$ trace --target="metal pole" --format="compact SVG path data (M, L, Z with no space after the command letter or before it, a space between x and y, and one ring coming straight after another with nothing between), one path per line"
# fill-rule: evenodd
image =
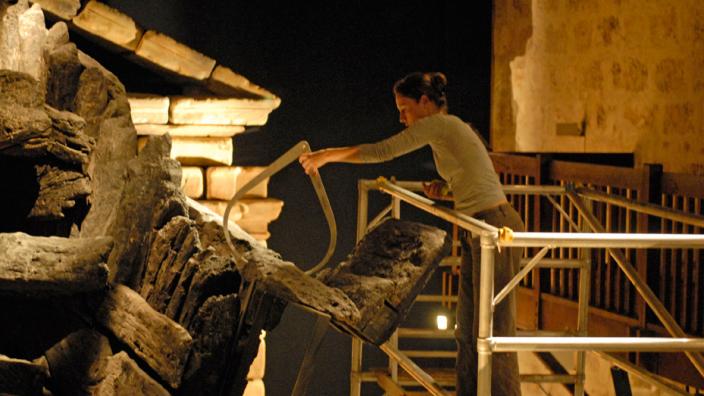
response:
M579 285L578 308L578 314L577 331L579 336L586 336L588 333L588 316L590 285L591 261L586 260L579 272ZM576 362L576 379L574 392L575 396L584 396L584 391L586 356L586 351L578 351Z
M350 392L350 396L360 396L361 392L362 376L361 377L362 366L363 343L358 337L352 337L351 350ZM356 238L358 243L362 238L367 230L368 212L368 189L367 184L361 180L358 183L358 194L357 223Z
M394 383L398 383L398 371L399 363L394 359L389 359L388 365L389 373L391 378ZM391 197L391 202L390 206L391 210L391 216L395 219L400 219L400 200L395 197ZM394 330L394 331L387 343L395 349L398 349L398 330Z
M621 250L612 249L608 249L609 252L626 275L666 328L670 334L681 339L686 337L685 333L653 292L640 278L635 268L626 260L625 256ZM567 195L571 201L575 204L589 226L596 232L603 232L603 227L585 205L582 199L577 196L575 192L567 190ZM700 353L684 352L700 374L704 376L704 359Z
M658 337L491 337L489 346L493 352L536 351L577 351L581 350L604 351L639 351L662 352L697 351L704 351L704 338L680 338Z
M482 235L480 239L481 249L481 253L479 309L479 316L477 346L478 358L477 389L477 395L482 396L491 395L492 366L492 349L490 343L492 336L493 320L493 307L492 303L494 288L495 239L488 235Z
M656 216L661 218L683 223L700 227L704 227L704 216L689 213L673 209L665 208L652 204L642 203L629 199L592 190L585 188L579 188L575 190L579 196L591 200L615 205L636 211L640 213Z
M449 396L435 380L402 353L388 343L381 344L380 349L386 353L390 357L399 363L413 378L434 396Z
M383 178L379 178L377 186L380 190L385 192L421 209L436 216L459 226L476 234L489 233L496 233L498 229L482 221L473 218L451 209L441 206L437 206L435 202L429 199L397 186Z
M588 233L531 232L515 232L499 241L500 246L519 247L541 247L549 245L553 247L616 248L704 248L704 235L686 234L642 234L606 233L601 226L599 231Z
M550 246L546 246L538 252L534 258L530 260L526 266L506 284L502 290L494 297L493 302L494 306L498 305L513 289L540 261L547 253L551 248Z

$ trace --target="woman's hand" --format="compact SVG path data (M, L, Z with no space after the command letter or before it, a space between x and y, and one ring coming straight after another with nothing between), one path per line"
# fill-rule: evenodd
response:
M446 182L441 180L434 180L430 182L422 182L424 192L427 197L434 200L452 200L453 197Z
M347 147L330 148L302 154L299 157L299 162L302 166L306 174L310 175L314 175L318 174L318 169L331 162L336 162L357 163L361 162L359 158L359 149L355 146L351 146Z
M306 174L311 175L318 175L318 169L320 168L329 162L327 158L328 154L326 150L320 150L314 152L304 153L299 156L299 162L302 166Z

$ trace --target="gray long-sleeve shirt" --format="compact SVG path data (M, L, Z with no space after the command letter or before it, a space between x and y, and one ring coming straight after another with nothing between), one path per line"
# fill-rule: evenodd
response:
M438 113L421 119L397 134L379 142L359 145L359 154L362 161L370 163L387 161L418 149L426 145L430 145L438 173L448 184L453 194L456 209L470 215L482 210L487 209L506 199L490 158L481 140L468 124L453 115Z

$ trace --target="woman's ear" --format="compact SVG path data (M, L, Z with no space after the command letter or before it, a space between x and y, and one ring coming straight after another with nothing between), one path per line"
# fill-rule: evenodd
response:
M431 101L427 95L425 94L424 94L419 98L418 103L422 105L425 105L431 102Z

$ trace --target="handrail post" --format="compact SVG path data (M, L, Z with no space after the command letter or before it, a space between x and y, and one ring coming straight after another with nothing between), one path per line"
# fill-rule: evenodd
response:
M492 331L494 282L494 268L496 243L495 238L497 237L487 233L482 233L480 239L481 249L481 253L479 309L479 316L477 346L478 359L477 374L477 395L482 396L491 395L492 366L492 362L490 338L492 337Z
M362 366L363 343L358 337L352 337L351 350L350 392L350 396L360 396L362 380L361 376ZM356 241L359 242L366 232L368 219L368 188L364 180L358 180L358 196Z
M626 259L625 255L622 250L614 248L607 248L608 253L612 256L618 265L658 318L670 334L674 337L682 338L686 337L684 330L678 324L662 303L652 291L648 285L644 283L639 276L637 271ZM597 233L604 233L603 227L585 205L583 200L573 191L567 190L567 197L573 202L591 229ZM700 374L704 376L704 356L698 352L686 351L685 354Z

